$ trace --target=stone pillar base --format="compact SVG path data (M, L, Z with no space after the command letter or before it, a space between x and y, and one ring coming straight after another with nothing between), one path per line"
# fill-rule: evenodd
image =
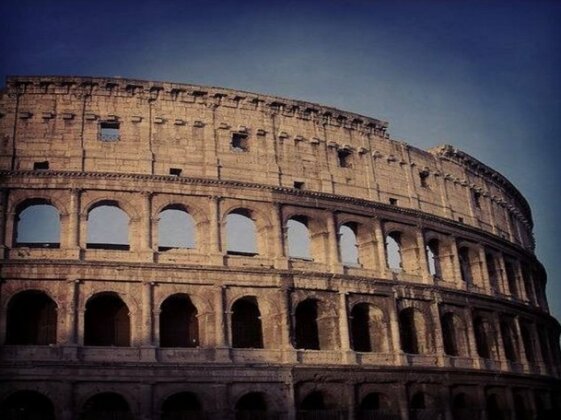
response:
M230 348L226 347L217 347L216 349L215 347L214 357L214 361L217 362L231 363L232 360L230 352Z

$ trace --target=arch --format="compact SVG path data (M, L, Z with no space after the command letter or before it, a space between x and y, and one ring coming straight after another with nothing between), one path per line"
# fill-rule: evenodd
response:
M422 420L430 418L437 418L441 415L435 406L433 397L429 394L425 392L419 391L412 395L409 404L409 420Z
M514 297L519 297L519 292L517 282L517 274L515 268L515 261L509 258L504 258L505 269L505 273L509 290L510 295Z
M427 335L427 328L425 318L422 312L415 308L404 308L399 313L399 325L401 344L401 348L405 353L416 354L426 353L428 349L426 341Z
M246 296L235 301L232 307L232 347L237 348L263 348L263 334L261 316L258 305L257 300L254 296Z
M129 310L127 306L117 293L111 292L102 292L96 294L89 299L86 304L84 326L84 345L99 346L130 346L130 319Z
M469 420L477 417L479 414L474 406L474 404L470 397L464 392L460 392L453 396L452 401L452 416L454 420Z
M15 247L54 248L59 248L61 234L60 213L56 206L54 206L50 200L42 198L35 198L33 199L28 199L16 206L16 214L14 222L13 243Z
M518 347L515 333L513 323L511 320L504 319L500 321L500 328L504 346L505 356L508 361L514 362L518 362L520 359L518 353Z
M469 285L473 284L472 261L472 253L469 247L463 246L458 249L458 254L460 266L461 278L463 282Z
M441 260L441 248L440 241L435 238L428 240L426 247L426 251L429 270L430 274L435 278L442 279L442 268L440 260Z
M55 409L51 400L46 396L38 392L29 390L20 390L9 395L0 405L0 418L4 420L55 420Z
M447 312L441 315L441 324L444 349L445 354L452 356L466 356L468 347L467 342L467 330L465 324L459 316L453 312Z
M228 254L237 255L253 256L258 254L257 231L254 219L254 215L252 211L244 208L236 208L228 213L225 218L226 230L226 248Z
M479 356L486 359L491 359L491 353L490 336L491 330L489 322L485 319L478 316L473 319L473 325L475 338L477 351Z
M383 313L380 309L369 303L357 303L352 309L350 314L351 320L350 324L351 336L351 345L354 351L361 352L381 352L385 350L385 343L386 339L385 326L383 320Z
M403 265L401 249L401 234L398 232L390 232L386 237L386 250L387 266L392 270L400 271L403 269Z
M318 419L335 420L346 418L345 413L340 411L334 401L330 399L328 395L322 391L318 390L314 390L308 394L301 401L298 408L297 419L300 420L314 420Z
M186 419L203 420L203 407L197 395L191 392L180 392L170 396L164 400L161 410L161 420L181 420Z
M393 413L390 400L386 394L377 392L371 392L363 397L360 402L357 415L358 420L374 420L380 418L391 420L398 417Z
M122 420L132 420L133 418L127 400L118 393L110 392L104 392L93 395L85 402L80 413L80 420L97 420L101 419Z
M536 362L536 348L535 337L529 324L523 320L520 324L520 329L522 342L526 356L528 362L532 364Z
M93 249L129 250L129 215L122 209L117 201L109 200L102 200L97 202L89 208L87 215L87 237L86 248Z
M198 314L197 308L192 303L190 297L186 294L179 293L167 297L162 303L160 307L160 315L159 319L160 325L160 347L197 347L199 343L199 330L197 314Z
M499 394L493 393L486 396L486 406L487 418L495 420L507 420L509 417L503 400Z
M166 251L172 249L191 249L196 247L196 232L195 223L193 218L183 205L171 204L163 208L158 215L158 251Z
M239 398L235 405L235 420L259 420L268 418L267 416L268 408L265 396L265 394L261 392L250 392Z
M339 240L339 251L342 263L347 266L356 266L360 265L359 258L358 240L356 223L348 222L339 226L338 236Z
M493 291L499 292L500 290L498 270L497 258L490 252L485 252L485 257L487 269L487 273L489 278L491 289L492 287Z
M21 345L43 345L56 344L57 338L57 305L46 293L36 290L26 290L16 294L10 299L7 309L6 334L6 344Z
M291 258L296 258L310 260L312 259L311 250L311 243L310 232L308 228L309 219L305 216L293 216L288 219L286 224L287 232L287 238L288 256Z
M295 311L295 349L305 349L320 350L319 331L317 320L318 316L318 301L314 299L306 299L298 304Z

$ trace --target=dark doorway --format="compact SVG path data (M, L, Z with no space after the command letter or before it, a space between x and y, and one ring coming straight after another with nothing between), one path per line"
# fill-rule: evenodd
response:
M34 391L19 391L12 394L1 403L0 408L0 419L7 420L55 420L54 408L52 403L46 396Z
M10 300L7 311L7 319L6 344L23 345L47 345L56 343L57 317L57 307L54 301L44 293L39 291L25 291L17 294Z
M197 311L187 294L177 294L167 298L161 305L160 322L160 347L197 347L199 343Z
M295 313L295 347L298 349L320 350L319 338L319 334L317 322L317 300L308 299L298 304Z
M84 334L84 344L94 346L130 346L130 327L129 310L123 301L115 293L102 293L92 297L86 304Z
M262 325L260 317L260 313L257 302L255 297L245 297L236 301L232 307L232 347L237 348L263 348L263 342Z
M356 304L351 311L351 342L353 350L360 352L372 352L372 344L370 338L369 308L367 304Z

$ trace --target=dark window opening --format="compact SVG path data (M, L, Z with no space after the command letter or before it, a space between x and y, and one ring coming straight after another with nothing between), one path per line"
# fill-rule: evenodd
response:
M179 294L168 297L161 305L160 322L160 347L197 347L199 343L197 310L187 295L183 294Z
M235 419L238 420L258 420L267 419L267 404L263 393L259 392L251 392L241 397L237 402L235 406L235 412L236 410Z
M38 392L25 390L27 391L18 391L12 394L0 404L0 418L6 420L55 420L55 414L54 407L50 399Z
M261 316L256 299L255 297L246 297L236 301L232 307L232 347L237 348L263 348L263 338Z
M55 302L43 292L37 291L25 291L17 294L10 300L7 311L6 344L23 345L47 345L56 343L57 319L57 308Z
M489 340L486 323L480 318L476 318L473 323L476 345L478 355L483 358L488 359L490 358L490 351Z
M294 188L300 190L304 189L304 187L305 183L303 182L298 181L294 181Z
M102 419L121 420L132 420L133 418L128 403L121 395L110 392L96 394L88 400L84 405L80 418L80 420L98 420Z
M487 268L488 275L490 280L491 288L492 286L493 290L498 291L499 289L499 285L497 271L496 261L492 254L486 252L485 256Z
M100 134L99 139L103 142L115 142L120 140L120 129L119 131L120 123L118 122L106 121L100 123Z
M389 203L390 205L394 205L397 206L398 204L398 199L394 198L389 198Z
M459 355L457 339L456 335L458 330L455 325L454 320L454 316L451 312L446 314L441 317L442 333L445 354L452 356L457 356Z
M461 247L459 250L459 258L461 275L462 281L468 284L472 284L473 280L472 277L470 259L470 250L466 247Z
M481 195L479 192L475 191L472 192L472 197L474 205L477 209L481 209Z
M438 239L431 239L428 243L426 247L428 264L429 266L429 271L431 275L439 279L442 279L442 270L440 260L440 245Z
M357 227L356 223L351 222L342 225L339 227L338 236L339 252L342 263L346 266L359 266L359 253L357 239Z
M390 232L386 237L386 244L385 242L386 249L387 267L393 270L401 271L403 267L402 255L401 248L401 232Z
M128 242L129 217L123 210L119 208L116 202L110 200L99 203L89 211L88 215L87 230L87 239L86 248L91 249L126 250L130 249Z
M530 363L534 363L536 361L535 354L535 349L534 340L531 332L528 325L521 323L521 335L522 341L524 348L525 353L527 358Z
M181 392L168 397L164 402L162 406L162 420L181 420L186 419L203 420L202 410L202 406L199 400L195 394L188 392Z
M410 308L402 310L399 314L399 325L401 344L402 349L405 353L414 354L419 354L419 346L415 322L415 316L414 309Z
M352 152L349 150L345 149L341 149L337 151L338 165L339 167L346 168L351 168L352 166L352 160L351 162Z
M183 169L177 168L170 168L169 170L169 174L173 176L181 176L182 170Z
M464 218L462 217L458 217L458 221L461 223L464 223Z
M318 315L317 308L317 301L310 299L308 299L298 304L295 313L295 348L300 349L320 350L318 325L317 320Z
M424 393L420 392L418 392L412 397L411 402L411 408L414 409L426 409L426 401Z
M517 297L518 295L517 278L513 262L508 260L505 260L505 268L507 280L508 285L511 296Z
M372 352L372 345L370 337L370 333L369 312L367 304L359 304L354 306L351 312L351 342L353 350L359 352Z
M517 356L515 338L511 326L506 322L501 322L500 325L503 342L504 345L505 355L508 361L515 362L519 360Z
M510 417L508 413L504 410L501 404L497 395L493 394L488 396L486 400L486 404L487 418L495 420L505 420Z
M130 327L129 310L123 301L115 294L111 293L95 295L86 303L84 334L84 345L99 346L130 346Z
M427 171L423 171L419 173L419 176L421 187L426 188L430 187L429 186L428 180L429 176L429 172Z
M247 152L249 149L249 144L248 135L243 133L233 133L232 135L231 142L231 146L232 150L240 152Z
M326 406L323 394L319 391L314 391L309 394L302 402L300 406L301 410L313 411L320 410L325 410Z
M48 170L49 168L49 162L47 161L42 161L38 162L34 162L33 167L34 170Z

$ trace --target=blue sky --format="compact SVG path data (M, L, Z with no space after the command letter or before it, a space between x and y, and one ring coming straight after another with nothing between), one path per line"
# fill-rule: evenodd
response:
M561 266L557 255L560 248L561 170L558 161L561 147L561 2L535 1L369 1L365 0L281 1L134 1L3 1L0 8L0 80L9 74L35 75L49 74L118 76L222 86L317 102L389 121L392 136L424 149L443 143L451 143L501 172L521 190L533 208L538 256L549 273L548 296L553 313L561 319Z

